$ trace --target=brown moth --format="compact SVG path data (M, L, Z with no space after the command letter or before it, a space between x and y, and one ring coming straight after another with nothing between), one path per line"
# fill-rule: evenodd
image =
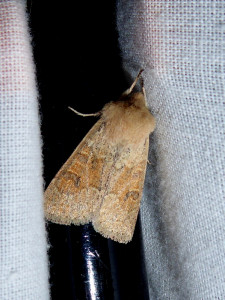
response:
M46 218L54 223L70 225L71 224L79 225L91 222L96 231L105 237L121 243L127 243L132 239L140 205L142 194L148 156L149 140L149 135L154 131L155 125L155 119L146 106L146 99L145 90L142 84L142 91L134 93L133 90L138 81L143 70L141 70L130 88L123 93L118 101L106 104L100 112L95 114L82 114L74 111L81 116L100 115L100 119L97 122L87 134L72 154L53 179L45 192L44 208Z

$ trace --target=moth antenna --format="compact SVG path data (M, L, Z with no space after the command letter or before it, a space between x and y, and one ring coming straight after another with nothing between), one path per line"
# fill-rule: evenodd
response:
M68 107L68 108L78 115L81 116L86 117L95 116L99 116L101 113L101 111L97 112L98 113L85 114L81 113L70 107Z
M125 93L127 94L130 94L133 90L141 76L141 75L144 70L145 69L141 69L138 74L131 86L128 90L127 89Z
M147 106L147 102L146 91L144 87L144 80L142 76L140 79L140 80L142 91L142 92L144 96L145 101L145 105Z

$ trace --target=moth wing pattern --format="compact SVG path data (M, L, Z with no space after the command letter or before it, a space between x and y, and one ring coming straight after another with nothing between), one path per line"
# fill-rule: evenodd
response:
M128 146L120 147L117 145L112 146L107 144L107 139L105 139L104 124L101 119L91 129L53 179L45 192L45 200L44 205L46 218L55 223L68 225L73 224L78 225L92 222L95 230L106 237L122 243L128 243L132 238L139 210L144 182L148 151L149 139L147 138L144 145L137 149L133 149Z
M93 212L99 198L100 174L102 168L102 164L104 164L104 159L95 159L95 155L93 147L93 141L100 143L104 132L104 128L101 118L90 130L55 176L45 192L44 209L46 219L55 223L68 225L72 223L76 225L85 224L91 221Z
M126 147L118 152L115 151L115 158L113 166L107 163L105 164L103 172L103 177L108 178L108 182L104 182L105 190L103 191L104 195L101 200L99 209L95 213L92 222L96 231L100 233L105 237L121 243L127 243L132 239L140 206L147 162L148 155L149 139L147 138L143 146L138 149L134 149Z

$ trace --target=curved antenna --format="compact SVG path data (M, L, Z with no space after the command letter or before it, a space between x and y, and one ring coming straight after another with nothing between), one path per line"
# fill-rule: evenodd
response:
M144 80L141 76L140 80L142 91L142 92L144 96L145 102L146 107L147 105L147 100L146 91L144 87Z
M100 112L95 113L85 114L81 113L70 107L68 107L68 108L78 115L80 116L87 117L94 116L98 116L102 113Z
M145 69L141 69L138 74L131 86L130 88L125 91L126 94L130 94L133 90L141 76L141 75L144 70ZM142 87L143 89L143 86Z

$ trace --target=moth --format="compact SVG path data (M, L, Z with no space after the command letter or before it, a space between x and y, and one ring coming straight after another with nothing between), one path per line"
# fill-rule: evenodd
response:
M82 116L100 116L100 118L83 139L72 154L53 179L45 192L44 199L44 207L46 219L55 223L68 225L73 224L77 225L86 224L92 222L94 229L105 237L121 243L127 243L132 239L139 210L142 194L148 157L149 139L149 135L154 131L155 125L155 120L152 114L148 111L145 91L142 80L141 92L133 92L143 70L141 70L136 78L130 88L125 91L117 101L110 102L104 106L102 110L95 114L82 114L72 109L73 111Z

